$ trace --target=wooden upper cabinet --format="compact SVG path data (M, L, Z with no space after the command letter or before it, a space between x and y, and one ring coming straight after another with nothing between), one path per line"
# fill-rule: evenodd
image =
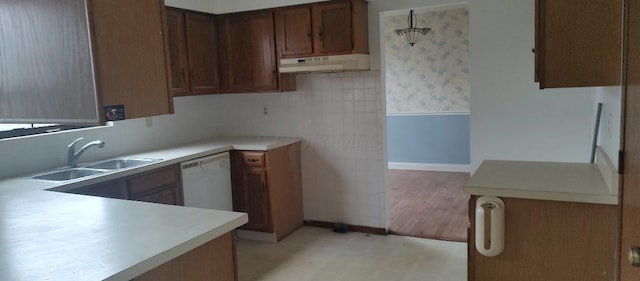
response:
M367 7L366 2L359 0L349 1L330 1L279 9L275 11L276 23L276 33L280 58L292 58L308 56L314 56L348 54L368 54L368 30Z
M166 13L167 19L167 29L169 50L171 77L171 91L174 96L181 96L188 95L190 88L189 81L186 77L188 69L188 60L186 47L186 37L185 30L184 13L171 9L167 9Z
M217 39L215 18L211 15L175 9L167 9L167 22L169 42L169 50L171 62L172 92L174 96L213 94L219 93L219 66L217 52Z
M307 7L302 7L279 10L275 12L275 18L276 28L278 36L277 37L279 50L282 57L309 55L313 53L313 35L311 15L311 6Z
M99 116L96 104L97 99L94 81L91 46L89 37L86 4L84 0L61 0L51 1L29 0L2 0L0 7L0 123L36 123L46 121L51 124L70 123L98 123Z
M318 40L315 41L316 49L321 53L335 53L350 52L353 47L351 21L351 2L342 2L331 4L318 4L314 10L314 19Z
M274 23L273 12L255 12L225 15L220 17L219 29L221 42L220 46L221 69L223 69L221 84L223 92L230 93L266 91L274 91L279 89L275 46Z
M169 91L168 54L166 50L165 23L165 9L163 0L88 0L93 43L96 81L98 92L102 106L110 106L123 105L126 119L159 115L172 113L173 109L171 96ZM104 119L104 109L100 108L102 114Z
M218 79L219 73L218 68L216 23L213 16L186 13L186 34L189 63L189 74L192 94L214 94L219 92Z
M540 83L540 88L552 88L621 85L621 49L622 17L622 0L590 0L584 1L572 0L566 1L536 0L536 29L535 46L536 81Z

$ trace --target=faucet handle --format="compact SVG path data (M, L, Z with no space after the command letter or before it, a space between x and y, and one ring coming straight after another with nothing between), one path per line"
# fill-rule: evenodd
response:
M74 148L75 144L80 141L84 139L85 138L82 137L78 138L71 142L68 146L69 149Z

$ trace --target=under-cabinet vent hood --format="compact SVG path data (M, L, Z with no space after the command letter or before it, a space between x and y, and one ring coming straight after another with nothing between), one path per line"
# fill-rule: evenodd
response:
M283 59L280 60L280 66L279 71L282 73L316 72L339 72L344 71L367 70L370 68L369 55L363 54L351 54L347 55L343 55L323 56L303 58Z

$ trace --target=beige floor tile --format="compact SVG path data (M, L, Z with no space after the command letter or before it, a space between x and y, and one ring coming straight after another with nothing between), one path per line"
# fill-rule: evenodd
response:
M237 244L238 256L239 281L376 281L466 281L466 243L459 243L389 235L384 236L359 233L337 234L327 229L311 227L303 227L278 243L257 242L239 239Z

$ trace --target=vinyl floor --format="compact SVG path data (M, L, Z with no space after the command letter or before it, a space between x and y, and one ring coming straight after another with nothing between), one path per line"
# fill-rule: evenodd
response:
M466 281L467 266L466 243L433 240L411 237L391 235L384 236L352 232L344 234L335 233L328 229L305 226L277 243L262 242L238 239L237 244L239 281L364 281Z

